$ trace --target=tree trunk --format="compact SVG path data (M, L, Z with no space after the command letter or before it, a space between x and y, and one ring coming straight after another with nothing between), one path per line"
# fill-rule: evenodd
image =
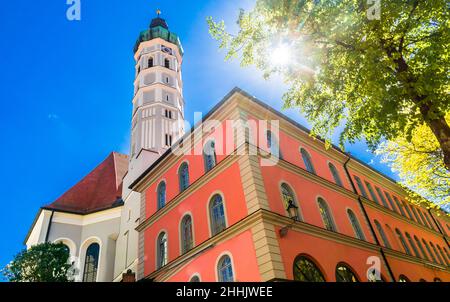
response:
M429 110L429 106L421 106L421 112L424 119L438 141L442 150L444 158L444 163L448 171L450 171L450 127L446 121L445 116L442 116L436 119L431 119L427 117Z

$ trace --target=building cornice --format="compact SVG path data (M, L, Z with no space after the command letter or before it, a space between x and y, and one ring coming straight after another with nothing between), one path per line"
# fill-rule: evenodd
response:
M446 267L442 265L423 260L423 259L410 255L391 249L383 247L383 249L386 255L397 259L418 265L422 265L432 269L438 269L445 272L450 273L450 267Z
M182 60L182 56L180 55L180 51L177 45L167 41L161 38L156 38L149 40L140 42L140 44L134 55L135 62L136 61L140 59L140 58L142 50L145 48L155 44L160 44L173 49L177 49L176 54L175 56L180 63L181 65ZM142 54L142 55L146 55L144 54Z
M362 200L363 204L382 212L390 216L412 225L430 233L441 238L442 238L443 234L440 233L414 221L397 213L366 198L362 196L360 196L361 200Z

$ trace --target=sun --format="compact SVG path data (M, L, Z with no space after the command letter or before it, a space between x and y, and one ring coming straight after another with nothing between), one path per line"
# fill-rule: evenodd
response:
M273 51L270 55L270 60L273 66L280 67L287 65L289 62L291 58L291 52L289 46L286 44L279 44Z

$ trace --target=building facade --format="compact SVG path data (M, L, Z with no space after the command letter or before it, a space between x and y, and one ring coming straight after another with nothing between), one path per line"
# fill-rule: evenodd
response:
M142 195L142 220L138 227L141 246L138 265L138 279L158 281L262 281L286 280L317 281L450 281L449 226L448 217L428 210L424 207L406 202L406 193L393 181L334 147L327 150L323 141L311 138L306 129L239 89L233 89L207 116L204 121L183 138L181 146L175 145L184 152L167 152L130 186ZM265 120L278 121L278 127L271 128ZM229 120L242 122L231 128ZM245 134L245 139L239 139L239 134ZM194 150L202 150L204 154L197 154ZM233 148L228 147L230 142L235 142ZM214 152L207 152L213 145Z
M77 270L75 281L121 281L127 272L134 273L138 281L268 281L289 280L312 281L450 281L450 218L442 212L406 202L406 191L392 180L335 147L326 148L324 141L312 138L305 128L238 88L234 89L207 114L201 123L190 129L185 129L182 72L183 49L177 35L170 31L165 21L157 15L147 30L141 32L134 48L135 69L130 156L114 153L54 203L41 208L26 239L27 247L45 241L66 243Z

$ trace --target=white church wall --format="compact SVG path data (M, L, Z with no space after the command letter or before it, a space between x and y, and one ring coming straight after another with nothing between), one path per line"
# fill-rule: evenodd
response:
M45 210L41 210L35 222L25 243L28 250L31 246L41 243L45 241L45 238L47 234L47 231L51 215L51 211Z

